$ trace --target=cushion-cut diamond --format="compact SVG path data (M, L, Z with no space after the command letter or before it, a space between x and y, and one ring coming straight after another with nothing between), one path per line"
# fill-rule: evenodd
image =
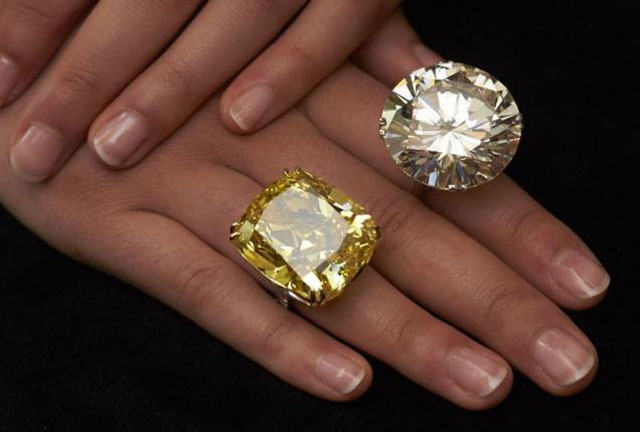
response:
M309 173L296 169L270 185L252 201L242 218L232 228L231 238L243 257L260 272L277 285L291 292L296 298L309 305L319 305L338 296L358 274L371 258L378 235L378 229L375 223L362 207L346 196L342 192Z
M477 186L494 178L510 163L517 149L522 129L522 117L510 93L504 85L489 74L477 68L459 63L443 62L430 67L417 70L400 82L385 103L381 123L380 133L395 163L407 174L418 181L432 187L445 190L463 190Z

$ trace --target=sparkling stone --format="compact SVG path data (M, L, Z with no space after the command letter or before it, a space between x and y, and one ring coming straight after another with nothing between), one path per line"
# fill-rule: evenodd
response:
M384 105L380 133L394 161L406 174L425 185L444 190L465 190L482 184L493 179L509 164L517 150L522 130L522 117L514 100L507 88L493 76L475 67L453 62L442 62L427 68L423 68L413 72L396 86Z
M369 214L360 206L342 192L309 173L297 168L271 184L253 200L239 222L232 225L231 238L243 257L262 274L278 286L284 288L295 298L310 306L320 305L340 295L369 261L373 253L378 236L378 228Z

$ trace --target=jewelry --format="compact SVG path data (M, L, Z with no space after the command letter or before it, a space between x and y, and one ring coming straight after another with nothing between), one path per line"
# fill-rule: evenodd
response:
M397 85L385 103L380 121L380 134L394 162L409 176L418 182L413 194L421 194L427 187L452 191L462 191L484 184L499 175L511 161L517 150L523 126L522 117L510 92L500 81L480 69L460 63L447 61L414 71Z
M300 168L290 171L286 170L283 176L265 188L249 205L241 219L232 225L230 238L244 259L266 278L279 287L278 298L281 304L286 307L292 299L308 306L319 306L341 295L371 259L379 234L379 229L373 219L362 207L338 189Z

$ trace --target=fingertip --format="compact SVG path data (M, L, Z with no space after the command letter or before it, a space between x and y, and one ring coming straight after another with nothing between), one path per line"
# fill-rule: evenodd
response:
M486 350L463 347L452 350L446 357L446 362L451 388L448 392L448 398L463 408L475 411L486 410L499 404L507 397L511 389L513 381L513 373L511 368L505 360L496 354Z
M599 360L597 350L589 340L582 334L559 328L550 328L544 330L537 336L533 345L531 355L541 379L536 380L540 386L550 393L557 396L571 396L585 389L593 380L597 372Z
M64 142L59 134L52 129L46 126L38 124L33 124L25 130L12 147L10 151L10 164L15 174L24 181L32 183L38 183L44 181L54 174L65 151Z
M262 127L271 120L276 98L276 91L272 85L261 83L252 86L239 93L230 88L223 97L221 105L221 116L226 127L232 131L239 134L245 134L254 132Z
M581 378L573 384L566 386L553 386L546 389L552 395L560 397L570 397L580 393L590 386L596 377L599 366L599 362L597 353L594 353L595 357L594 356L593 364L588 372Z
M567 310L576 311L585 311L593 308L601 303L604 299L608 293L608 289L599 294L589 298L579 298L564 294L555 296L553 299L555 301L563 308Z
M592 307L599 303L605 296L611 281L609 274L591 253L583 247L562 248L554 255L549 264L549 271L552 281L552 285L560 303L567 308L580 310Z
M412 46L412 51L416 58L422 66L429 66L442 61L442 57L437 54L426 46L421 42L417 42Z
M358 398L364 394L370 386L372 381L372 369L366 360L359 355L354 353L338 353L333 352L326 353L317 358L314 371L315 377L330 393L324 396L328 399L339 402L347 402Z
M1 52L0 53L0 107L4 107L12 101L18 96L16 87L18 83L19 73L19 69L15 61L9 56Z
M123 110L108 120L101 122L100 119L91 128L88 140L94 153L102 163L111 168L125 168L136 163L139 158L134 158L144 143L148 140L150 133L149 126L144 116L139 113L132 110Z

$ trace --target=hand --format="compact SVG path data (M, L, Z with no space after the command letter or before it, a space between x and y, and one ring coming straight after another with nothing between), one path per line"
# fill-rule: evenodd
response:
M92 8L93 0L7 0L0 9L0 28L4 29L0 47L0 105L15 98L28 87L75 26L77 31L59 55L55 65L40 82L30 105L24 110L12 136L12 159L16 172L26 181L43 181L59 170L83 141L88 140L102 161L112 167L127 167L137 162L181 125L206 100L225 83L233 79L221 102L221 114L224 124L238 133L250 132L262 127L290 108L323 78L346 59L398 4L401 0L351 0L319 1L291 0L141 1L101 0ZM88 16L78 26L78 20L89 10Z
M0 198L17 217L61 251L126 280L184 314L211 333L293 385L320 397L344 402L364 393L372 380L371 368L356 349L375 356L413 381L469 410L488 408L505 398L513 381L511 365L552 394L567 395L585 388L598 369L595 347L557 306L582 309L595 305L603 297L609 278L580 238L542 208L505 175L478 189L462 194L431 192L422 203L409 193L410 180L395 167L376 133L379 108L388 94L388 87L350 64L331 75L300 106L256 134L240 136L228 132L216 117L219 99L210 100L184 126L135 169L120 173L96 169L88 149L79 150L61 173L45 185L26 184L15 178L4 158L0 163ZM228 240L229 224L238 219L251 199L284 169L298 164L335 184L370 210L383 232L374 261L341 297L323 308L296 308L297 314L283 309L258 285L265 282L248 267ZM34 91L0 115L0 142L3 147L22 112L38 96ZM403 57L396 62L414 70L420 62L413 57Z

